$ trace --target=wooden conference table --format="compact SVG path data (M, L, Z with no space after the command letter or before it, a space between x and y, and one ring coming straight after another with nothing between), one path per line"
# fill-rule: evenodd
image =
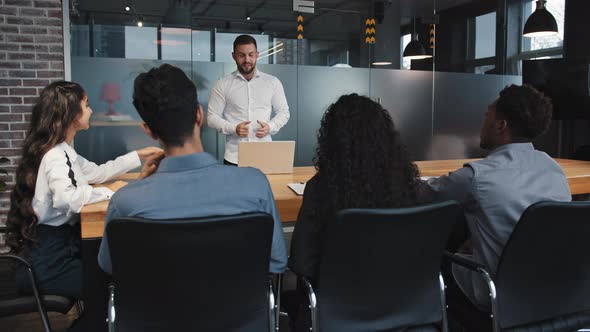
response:
M267 176L269 180L275 199L282 222L288 222L295 221L302 202L302 196L297 196L292 190L287 187L287 183L300 182L305 182L311 178L315 173L314 167L295 167L294 173L290 174L270 175ZM564 159L555 159L562 167L567 177L572 194L585 194L590 193L590 162ZM105 217L108 205L107 201L84 206L81 212L81 216L82 238L98 238L102 237ZM459 159L457 160L448 160L420 161L416 162L420 170L421 176L440 176L462 167L464 163L471 161L476 159ZM128 173L118 179L125 181L131 181L137 178L138 173Z
M105 216L109 202L102 202L85 206L81 211L82 243L82 267L85 314L86 318L82 324L82 330L92 332L106 332L107 328L105 321L108 295L107 286L110 281L110 277L101 271L97 264L97 257L103 232ZM293 174L275 175L267 176L270 182L281 219L286 222L295 221L302 202L302 196L298 196L287 187L287 183L300 182L307 182L315 173L315 169L311 167L296 167ZM590 193L590 162L560 159L556 159L560 164L566 173L572 194L581 194ZM440 176L457 169L470 160L457 160L422 161L417 163L422 176ZM118 179L125 181L131 181L136 179L138 174L130 173L122 176Z

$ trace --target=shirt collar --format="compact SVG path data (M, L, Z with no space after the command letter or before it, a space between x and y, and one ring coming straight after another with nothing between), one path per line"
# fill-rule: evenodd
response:
M64 142L58 144L57 147L61 148L64 152L65 151L71 161L76 161L77 159L77 154L75 150L68 144L64 141Z
M203 168L219 164L219 162L210 154L206 152L200 152L186 155L169 157L165 157L161 162L158 168L157 172L175 172Z
M512 143L503 145L493 150L490 154L500 153L505 152L519 150L534 150L534 147L532 143L528 142L526 143Z
M246 80L243 76L239 71L240 70L235 70L232 74L237 78L239 78L246 81ZM254 73L253 78L257 78L261 76L262 72L256 67Z

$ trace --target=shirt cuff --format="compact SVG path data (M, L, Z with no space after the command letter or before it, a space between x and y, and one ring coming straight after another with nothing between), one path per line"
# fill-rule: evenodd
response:
M224 127L223 134L226 135L230 135L237 136L236 129L237 124L235 125L231 123L227 123Z
M126 160L131 167L131 169L136 168L141 166L141 161L137 152L138 151L133 151L123 156L127 159Z
M274 122L268 122L269 130L269 135L274 135L279 131L277 130L276 129L276 124L275 126Z
M87 204L90 204L108 200L111 198L114 193L112 190L106 187L97 187L92 189L92 191L90 199Z

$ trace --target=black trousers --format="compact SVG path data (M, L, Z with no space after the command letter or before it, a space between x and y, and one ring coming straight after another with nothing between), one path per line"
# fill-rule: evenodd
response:
M451 264L443 264L442 272L446 287L445 291L447 306L447 313L449 325L449 330L452 332L492 332L492 322L490 317L491 313L482 311L470 301L457 284L451 272Z
M60 295L78 299L82 298L82 282L80 244L80 224L75 226L67 225L58 226L36 225L37 242L29 249L25 256L31 262L33 270L39 289L42 294L49 294ZM25 269L19 268L16 275L17 285L20 291L27 293L32 293L32 287L27 273Z
M492 324L490 318L490 313L484 312L475 306L462 291L456 282L452 273L452 263L447 260L443 260L441 270L446 288L445 293L447 305L447 313L450 332L482 332L491 331ZM462 219L455 224L446 245L446 250L455 253L470 237L470 232L466 220Z

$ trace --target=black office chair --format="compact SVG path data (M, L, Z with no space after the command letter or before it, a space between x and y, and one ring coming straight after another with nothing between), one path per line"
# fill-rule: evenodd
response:
M457 202L445 202L436 204L396 209L351 209L340 211L334 224L328 226L326 242L323 247L317 284L313 285L304 278L311 311L312 331L394 331L403 329L407 331L447 331L444 297L444 283L440 274L440 263L447 239L455 222L463 213Z
M51 332L51 327L50 322L47 316L47 312L59 312L63 314L67 314L74 304L74 300L64 296L45 294L40 294L33 272L31 265L26 260L19 256L8 254L0 254L0 270L0 317L4 317L36 312L38 312L40 316L43 328L47 332ZM32 286L33 294L22 294L17 292L14 272L14 266L22 265L26 270Z
M491 274L484 266L473 261L448 253L444 255L456 263L479 272L490 287L492 316L491 324L493 331L573 331L590 326L590 256L588 252L588 240L590 236L590 202L541 202L531 206L523 213L503 251L496 272Z
M269 276L269 265L274 224L272 216L262 213L250 213L241 215L175 220L149 220L138 218L118 218L111 221L106 228L112 263L113 282L109 303L109 330L123 331L275 331L275 303Z

